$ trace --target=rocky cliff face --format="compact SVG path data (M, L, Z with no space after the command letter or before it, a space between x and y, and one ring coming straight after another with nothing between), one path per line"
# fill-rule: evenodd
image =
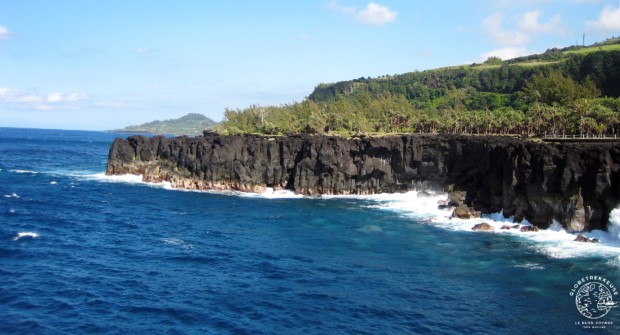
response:
M503 211L505 216L514 216L517 221L525 218L537 226L546 227L555 219L573 231L580 231L605 228L610 211L620 203L620 143L570 143L554 144L535 142L506 137L484 137L441 135L412 135L357 139L317 136L264 137L251 135L223 136L206 132L203 136L170 138L133 136L126 140L116 139L110 149L107 174L142 174L145 181L155 182L168 181L173 187L203 190L235 190L260 193L267 187L292 190L301 194L369 194L385 192L401 192L414 189L429 188L453 192L460 191L465 204L484 213Z

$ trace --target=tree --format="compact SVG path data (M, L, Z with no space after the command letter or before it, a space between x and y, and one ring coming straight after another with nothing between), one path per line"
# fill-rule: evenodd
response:
M490 56L492 57L488 57L487 60L482 64L489 65L500 65L504 62L503 61L501 58L494 56Z
M574 119L578 119L577 128L581 136L588 135L594 133L601 135L605 132L606 126L604 122L608 122L605 116L611 114L607 108L596 103L585 99L581 99L574 102L573 107L573 111Z
M595 98L600 96L600 92L592 80L587 79L583 84L576 83L572 78L564 76L559 70L551 70L548 74L540 73L534 74L525 84L523 91L530 102L538 102L550 105L556 103L562 105L568 105L575 100L583 98Z

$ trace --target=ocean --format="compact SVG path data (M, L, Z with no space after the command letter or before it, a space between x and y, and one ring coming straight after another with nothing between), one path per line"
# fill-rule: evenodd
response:
M584 282L601 281L609 290L616 305L620 300L614 285L620 285L620 210L613 212L609 232L595 231L585 235L598 238L602 243L579 243L557 225L533 234L498 229L512 221L495 214L473 220L449 219L449 212L438 210L436 203L446 195L416 192L359 197L300 197L285 191L256 194L175 191L166 184L147 184L132 176L104 176L109 146L114 138L127 135L99 132L0 128L0 334L529 334L620 333L620 307L610 307L586 316L580 311L577 290ZM497 228L495 232L472 232L472 225L486 221Z

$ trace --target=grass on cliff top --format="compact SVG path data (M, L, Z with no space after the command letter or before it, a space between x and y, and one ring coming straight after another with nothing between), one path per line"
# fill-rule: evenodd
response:
M527 61L509 64L509 66L532 67L542 66L546 65L555 64L564 61L564 60L551 61L533 60L531 61ZM470 67L477 69L483 70L490 69L499 68L501 65L476 64L476 65Z
M604 51L606 52L615 51L620 51L620 37L615 39L610 39L602 43L585 47L574 47L578 49L562 51L562 54L567 55L573 54L578 55L586 55L592 53ZM514 63L509 63L510 66L533 67L555 64L565 61L567 59L562 59L549 61L543 60L536 59L532 60L528 60ZM502 64L489 64L481 63L483 64L478 64L454 66L445 67L439 69L448 69L467 68L469 67L482 70L499 68Z
M565 61L563 60L559 60L557 61L528 61L516 63L513 65L524 67L532 67L548 65L552 64L556 64Z
M579 49L574 50L564 51L565 54L587 54L599 51L620 51L620 44L603 44L605 45L600 45L587 47Z

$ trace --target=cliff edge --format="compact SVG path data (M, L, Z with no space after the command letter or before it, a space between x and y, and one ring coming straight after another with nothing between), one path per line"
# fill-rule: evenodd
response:
M503 212L506 217L514 216L516 221L526 219L536 226L546 228L554 219L573 232L606 228L610 211L620 204L620 143L546 143L501 136L471 136L416 134L355 139L305 135L282 137L267 137L251 135L224 136L206 131L203 136L174 138L133 136L125 140L117 139L111 144L106 173L110 175L127 174L141 174L146 182L170 182L173 187L200 190L235 190L247 192L262 192L265 188L284 189L307 195L330 194L366 194L402 192L415 189L434 189L460 193L464 203L483 213Z

